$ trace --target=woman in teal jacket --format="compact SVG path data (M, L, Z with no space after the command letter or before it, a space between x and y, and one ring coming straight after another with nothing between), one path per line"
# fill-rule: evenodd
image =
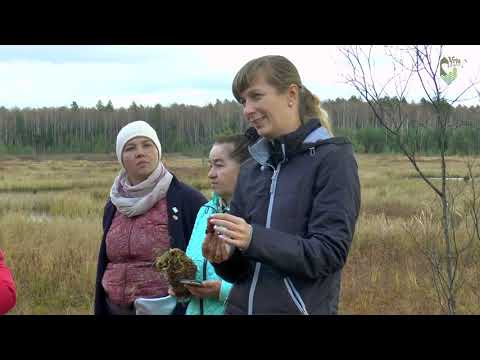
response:
M221 279L215 272L214 267L202 256L202 245L206 232L208 218L215 213L229 212L229 204L235 187L241 164L250 156L248 150L248 139L243 135L217 137L209 155L209 168L208 176L213 192L212 199L206 204L201 207L197 215L194 227L186 253L197 265L196 280L201 281L202 286L185 285L192 295L185 315L222 315L224 311L224 305L230 291L232 284ZM170 287L170 294L175 295Z

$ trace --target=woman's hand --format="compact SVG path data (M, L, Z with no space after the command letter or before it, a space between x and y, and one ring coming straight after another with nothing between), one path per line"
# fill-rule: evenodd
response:
M172 287L170 285L168 288L168 294L171 296L176 297L176 295Z
M202 286L184 285L191 294L196 297L201 298L210 298L219 299L221 281L217 280L208 280L202 282Z
M230 214L222 213L218 213L211 216L209 222L214 225L214 230L218 237L218 241L224 241L225 243L236 247L242 251L245 251L250 245L252 234L252 226L246 222L243 218L237 217Z
M221 239L219 238L219 234L216 232L207 232L204 240L202 246L202 255L209 261L213 263L220 263L228 259L233 253L234 247L226 243Z

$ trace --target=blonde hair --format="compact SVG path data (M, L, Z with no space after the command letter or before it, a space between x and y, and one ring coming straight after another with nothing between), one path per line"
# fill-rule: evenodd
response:
M291 61L282 56L274 55L268 55L251 60L244 65L238 72L235 77L232 84L232 91L236 100L240 102L240 94L252 84L261 70L265 77L266 81L280 93L285 93L290 85L295 83L299 88L299 116L302 123L313 118L319 119L320 124L328 130L333 135L332 127L327 113L322 107L319 98L310 92L302 83L298 71Z

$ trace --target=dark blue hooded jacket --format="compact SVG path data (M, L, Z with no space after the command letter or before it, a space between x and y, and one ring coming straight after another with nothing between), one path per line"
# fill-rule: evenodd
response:
M214 266L218 276L234 284L226 303L226 314L337 314L340 289L341 272L347 258L360 208L360 187L357 165L351 144L344 138L333 138L319 123L318 119L313 119L292 133L277 139L272 143L262 137L249 147L252 157L242 165L230 208L232 214L244 218L253 228L251 244L244 253L237 249L229 260Z

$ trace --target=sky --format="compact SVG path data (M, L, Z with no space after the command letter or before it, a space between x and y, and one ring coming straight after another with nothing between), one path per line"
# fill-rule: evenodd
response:
M0 106L26 108L69 106L75 100L80 107L93 107L100 99L104 105L111 100L115 108L129 106L134 100L137 105L153 106L157 103L167 107L173 103L203 106L221 100L232 100L231 83L237 71L248 61L256 57L275 54L285 56L295 64L305 85L322 100L359 96L355 89L345 81L352 69L340 51L343 46L319 45L264 46L260 45L180 45L130 46L116 45L0 45ZM473 82L480 81L480 45L456 46L448 45L443 48L443 55L460 59L462 63L456 79L448 86L442 81L447 95L452 94L452 98ZM384 47L376 46L373 51L375 63L375 75L384 81L393 73L392 62L385 55ZM411 79L409 91L406 95L408 101L418 101L425 95L419 82ZM456 104L468 105L480 105L478 94L473 88ZM395 96L393 88L386 87L389 96ZM480 83L475 87L480 93Z

